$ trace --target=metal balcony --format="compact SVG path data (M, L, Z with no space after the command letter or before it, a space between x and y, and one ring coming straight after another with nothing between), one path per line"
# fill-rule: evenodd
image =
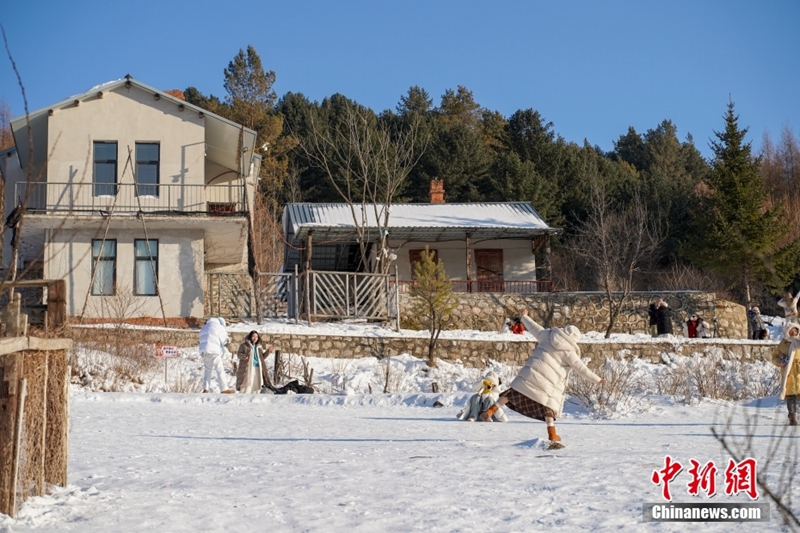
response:
M76 214L122 213L175 214L193 213L223 216L244 215L247 211L244 186L239 184L205 185L159 184L99 184L80 182L15 183L16 202L25 202L28 213L41 214Z

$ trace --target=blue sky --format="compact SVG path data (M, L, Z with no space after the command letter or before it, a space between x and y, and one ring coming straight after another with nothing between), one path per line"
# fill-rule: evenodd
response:
M526 1L370 1L294 0L287 2L229 0L224 2L118 1L74 1L8 0L0 15L12 53L24 83L31 111L129 73L147 84L163 89L194 87L224 97L222 71L239 49L253 44L267 68L277 72L276 93L301 92L316 101L338 92L378 111L393 107L412 84L425 88L437 104L446 89L466 85L479 104L508 116L518 109L533 108L554 124L555 131L570 141L595 143L605 150L632 125L641 133L671 118L681 138L691 132L699 149L708 157L708 139L720 128L729 96L735 102L741 125L750 127L749 139L758 148L765 130L777 139L785 125L800 133L800 4L797 0L744 1ZM0 57L0 91L16 116L24 112L21 95L7 56Z

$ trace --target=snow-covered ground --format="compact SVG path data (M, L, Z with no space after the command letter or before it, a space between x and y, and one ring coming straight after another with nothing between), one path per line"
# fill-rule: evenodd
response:
M287 373L301 378L305 361L318 395L227 395L198 393L203 364L196 349L180 349L180 358L163 363L151 361L151 347L140 347L122 362L105 352L79 347L71 363L79 370L71 394L69 486L27 501L16 521L0 514L0 533L31 531L70 531L85 532L140 531L179 532L264 530L281 532L534 531L684 531L701 526L703 531L781 531L775 507L770 523L671 524L642 522L642 504L662 502L661 489L650 480L654 470L663 468L666 454L686 466L671 485L675 502L729 503L750 501L746 495L724 495L724 471L729 458L711 432L735 412L731 430L738 438L752 432L760 465L775 431L786 426L785 406L773 397L755 401L774 390L775 367L765 362L746 363L664 354L665 364L655 365L640 361L607 363L609 386L615 378L625 393L581 405L578 391L569 401L557 426L567 448L547 450L545 425L509 411L509 423L467 423L455 418L484 371L495 370L507 385L517 368L492 361L484 370L446 362L433 369L407 353L383 362L375 359L343 360L286 356ZM687 494L689 460L716 462L718 494L713 498ZM358 324L313 326L274 322L258 328L360 331L374 327ZM708 389L729 384L740 401L702 399L697 387ZM599 334L587 333L582 340L603 342ZM784 443L795 443L799 435L791 431ZM778 472L773 465L767 477L777 482ZM502 333L480 333L483 338L497 338ZM376 327L375 335L396 334ZM250 323L230 326L249 331ZM440 393L430 393L434 381ZM478 333L461 332L463 339ZM745 416L758 427L745 425ZM633 340L619 335L615 341Z
M509 423L467 423L453 418L467 394L318 395L304 396L97 393L74 391L71 410L70 485L47 496L28 500L17 520L0 517L0 531L153 532L247 531L308 532L601 531L686 531L699 525L643 523L641 504L661 501L661 488L650 481L653 471L664 467L665 454L687 466L671 485L675 501L720 502L750 501L746 496L693 497L686 493L688 460L714 461L720 470L717 483L722 492L722 472L728 459L709 430L730 406L724 402L704 401L689 408L666 397L652 398L648 412L603 421L570 404L558 426L567 448L556 451L545 450L545 425L511 413ZM772 426L785 424L784 407L770 401L746 410L759 419L758 437L770 436ZM702 531L780 531L778 518L767 524L702 524ZM431 407L439 399L445 407Z

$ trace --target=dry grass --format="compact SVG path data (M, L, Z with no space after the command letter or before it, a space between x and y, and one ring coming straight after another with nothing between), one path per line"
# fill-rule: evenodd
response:
M570 376L567 387L567 393L585 407L593 411L600 416L610 416L616 413L645 409L647 405L644 398L646 387L645 377L636 359L628 360L621 357L617 359L607 358L601 366L592 370L606 382L600 386L583 379L573 372Z
M665 355L665 369L654 379L655 387L654 393L670 395L688 404L703 398L733 401L768 397L777 394L780 381L780 374L778 368L767 364L767 372L754 372L755 367L743 363L735 359L725 358L721 349L702 356L696 354L691 357L680 357Z
M114 392L129 390L131 384L141 385L149 381L161 368L161 362L154 357L155 345L138 342L135 337L127 335L123 329L114 328L107 330L84 330L76 341L69 355L69 363L72 370L72 381L95 390Z

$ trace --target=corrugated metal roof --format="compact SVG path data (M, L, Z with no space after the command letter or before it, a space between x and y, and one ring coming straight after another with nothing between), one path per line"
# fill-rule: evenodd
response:
M528 202L492 203L396 204L391 206L388 224L390 238L397 239L443 240L465 238L467 233L476 238L528 238L538 235L558 232L549 226ZM304 203L286 205L283 222L288 233L293 233L296 239L304 239L310 229L322 239L344 239L355 234L354 218L366 221L366 226L373 239L377 239L378 220L385 216L384 207L368 204L365 209L360 205L336 204L321 204Z

